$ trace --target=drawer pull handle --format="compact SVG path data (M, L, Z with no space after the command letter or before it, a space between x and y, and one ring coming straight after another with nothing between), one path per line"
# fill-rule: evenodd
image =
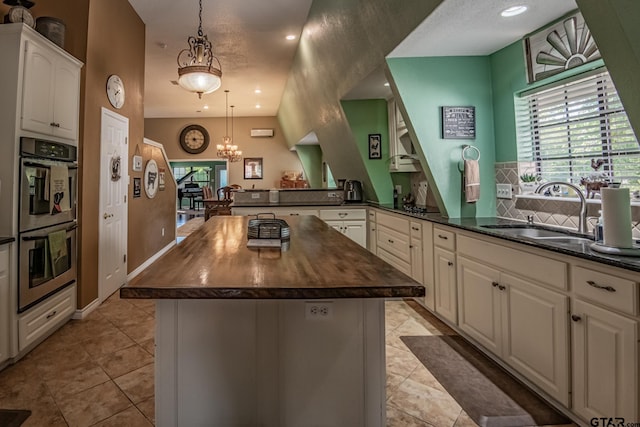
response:
M393 244L395 242L393 240L389 239L388 238L388 242Z
M498 289L501 291L505 290L506 288L506 286L502 285L498 285Z
M593 281L589 280L586 283L593 287L599 289L604 290L608 292L616 292L616 289L610 286L604 286L600 285Z
M497 282L492 282L492 286L494 287L498 287L499 285L499 283Z
M299 213L291 213L288 215L293 216L299 216Z
M54 311L46 316L46 319L49 319L53 317L57 314L57 310L54 310Z
M449 261L447 262L448 266L453 266L453 262Z
M342 218L346 217L349 214L347 213L340 212L339 214L338 212L339 217Z
M443 235L440 235L439 233L438 237L445 240L448 240L448 237Z
M419 231L419 228L415 227L412 226L412 228L411 226L412 230L417 231Z
M571 317L572 321L577 322L581 321L582 320L580 316L573 314L575 315L571 315Z

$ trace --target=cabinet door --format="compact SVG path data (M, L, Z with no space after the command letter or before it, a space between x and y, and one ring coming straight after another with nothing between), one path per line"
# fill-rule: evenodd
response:
M343 233L352 240L357 243L366 248L366 228L365 221L345 221L343 224Z
M64 60L60 59L57 63L55 71L55 82L53 108L54 135L61 137L76 140L78 136L78 122L80 87L79 89L80 73L78 67Z
M436 288L435 297L435 311L440 315L453 323L457 323L457 301L456 278L455 254L441 248L434 248L435 284Z
M9 251L10 245L0 246L0 363L9 358L10 319L10 315L11 309L9 291L10 291L9 268Z
M569 406L569 357L568 296L543 288L531 282L503 273L500 277L500 285L506 288L498 288L504 298L502 308L503 342L502 358L513 367L546 392L564 405Z
M56 61L55 54L27 39L24 66L22 117L22 129L47 134L53 134L54 128L53 116L54 84Z
M460 256L458 262L458 323L459 327L487 349L500 357L502 349L501 294L498 288L500 275L499 271Z
M334 229L341 233L343 233L343 222L341 221L336 221L328 220L330 221L325 221L325 223Z
M376 223L374 222L370 222L368 228L368 241L369 245L368 247L369 251L373 253L373 254L377 254L377 244Z
M596 417L622 417L627 421L635 422L639 419L638 404L638 322L574 298L572 311L573 361L573 410L586 420Z
M423 253L422 241L413 237L410 237L410 244L411 266L411 277L419 283L423 283L423 264L422 251Z
M422 263L423 269L423 283L425 287L425 294L424 302L426 307L433 311L435 310L434 275L434 263L433 240L433 224L430 222L423 222L422 227L422 245L423 259Z

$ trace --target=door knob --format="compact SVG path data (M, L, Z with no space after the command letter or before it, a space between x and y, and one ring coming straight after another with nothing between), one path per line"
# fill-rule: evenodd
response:
M109 215L106 213L104 213L103 218L105 219L109 218Z

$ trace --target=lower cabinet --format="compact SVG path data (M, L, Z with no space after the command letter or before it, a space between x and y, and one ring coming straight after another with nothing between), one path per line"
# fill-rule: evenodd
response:
M638 399L638 321L612 312L579 299L574 299L571 316L573 343L572 353L573 379L573 410L584 419L622 417L627 422L635 422L639 420Z
M410 248L411 270L411 277L419 283L424 283L423 278L424 273L423 268L423 254L422 231L422 223L415 221L410 221Z
M435 293L435 312L446 319L455 324L457 323L457 299L456 276L455 253L439 247L434 247Z
M10 258L9 254L11 245L8 244L0 246L0 364L9 358L10 346L10 315L11 311L10 298L10 283L9 274Z
M362 246L367 248L366 209L350 209L321 209L318 216L329 225Z

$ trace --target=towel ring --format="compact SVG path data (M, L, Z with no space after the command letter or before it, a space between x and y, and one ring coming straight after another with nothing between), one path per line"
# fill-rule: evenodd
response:
M470 145L465 145L464 147L463 145L462 155L462 159L465 160L474 160L479 161L481 155L479 150L477 147ZM477 158L474 159L473 157L468 157L468 151L470 150L474 150L477 154Z

